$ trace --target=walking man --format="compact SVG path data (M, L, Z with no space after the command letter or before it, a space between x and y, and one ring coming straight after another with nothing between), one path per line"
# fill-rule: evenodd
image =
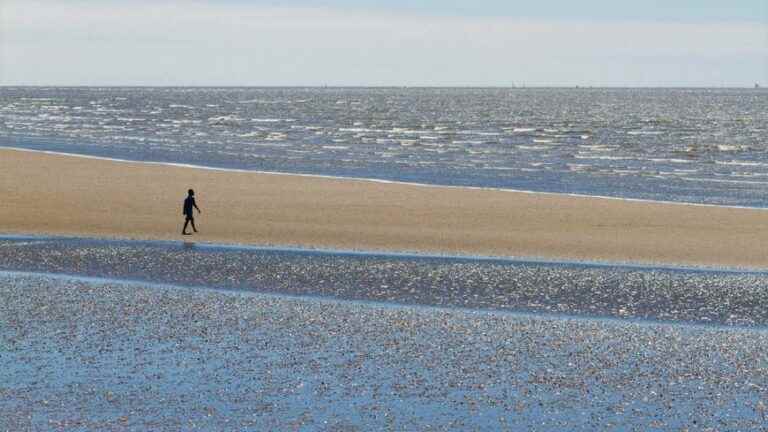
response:
M193 209L197 209L198 213L202 213L196 204L194 196L194 190L189 188L187 197L184 201L183 208L183 214L186 219L182 231L182 235L190 235L193 233L187 233L186 229L189 223L191 222L192 229L196 234L197 230L195 225L193 213Z

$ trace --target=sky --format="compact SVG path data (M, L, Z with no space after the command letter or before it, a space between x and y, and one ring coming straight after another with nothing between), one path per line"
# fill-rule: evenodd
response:
M0 85L66 85L323 86L685 86L704 87L768 85L768 0L578 0L387 0L217 0L0 0Z

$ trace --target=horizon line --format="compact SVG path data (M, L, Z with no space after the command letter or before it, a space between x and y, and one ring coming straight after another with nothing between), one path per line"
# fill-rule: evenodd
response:
M696 85L562 85L438 85L279 85L225 84L221 85L211 84L173 84L169 85L155 84L0 84L0 88L273 88L316 89L402 89L406 88L419 89L758 89L763 90L768 89L759 82L754 83L740 86L732 85L712 85L708 86Z

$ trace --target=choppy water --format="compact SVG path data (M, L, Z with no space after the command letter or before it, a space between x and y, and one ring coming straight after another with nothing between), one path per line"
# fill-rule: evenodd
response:
M677 201L765 207L768 200L768 91L731 89L485 89L243 88L0 88L0 145L141 160L187 163L219 167L374 178L440 184L493 187Z

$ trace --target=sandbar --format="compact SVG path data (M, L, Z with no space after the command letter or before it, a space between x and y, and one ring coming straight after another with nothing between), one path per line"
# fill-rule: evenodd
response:
M494 256L564 260L752 268L768 268L768 214L765 210L661 203L537 193L446 187L437 187L294 175L210 170L188 167L115 161L0 148L0 233L76 236L152 240L169 240L335 249ZM194 188L203 213L195 218L200 232L193 236L181 236L182 204L187 188Z

